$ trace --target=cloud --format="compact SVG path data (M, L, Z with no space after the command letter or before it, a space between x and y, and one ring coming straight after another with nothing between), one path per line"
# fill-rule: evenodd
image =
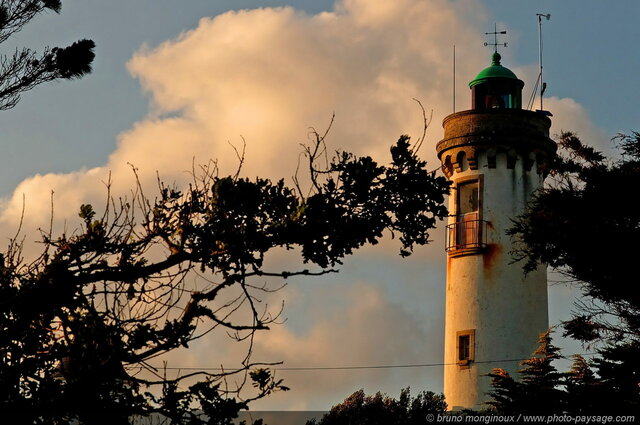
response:
M594 124L585 108L573 99L567 98L551 97L545 100L545 108L553 112L551 133L552 137L557 137L564 131L570 131L576 133L581 139L585 143L592 146L608 155L615 154L610 138L605 132Z
M557 140L559 136L562 132L570 131L576 133L584 142L597 148L608 154L613 154L612 145L609 141L611 136L608 135L594 123L585 107L572 98L562 98L555 96L543 98L543 105L544 109L552 112L550 135L552 139ZM535 84L539 70L537 66L531 65L512 67L518 77L525 82ZM540 100L537 91L532 100L532 84L526 84L523 90L523 103L528 103L533 100L533 105L532 109L536 110L540 108Z
M345 366L406 364L430 356L425 346L428 339L419 320L406 312L401 305L390 302L383 291L364 283L347 285L328 285L314 295L323 302L312 305L308 313L312 318L310 328L296 332L285 326L280 326L258 339L256 354L266 358L281 358L287 367L316 365L321 366ZM351 389L355 390L366 384L371 388L381 388L392 374L408 376L400 371L384 369L380 370L322 371L304 371L278 372L295 391L296 399L304 403L303 409L318 405L316 399L321 398L333 401L340 397L346 397Z
M274 368L319 367L338 367L429 363L424 359L435 359L439 363L440 335L434 337L418 316L411 314L403 305L389 300L389 296L384 289L362 282L342 282L319 285L314 291L305 291L295 285L278 294L287 298L289 302L297 298L305 307L303 312L293 310L297 317L304 316L305 325L299 326L274 326L270 331L257 333L253 349L253 361L283 361L282 365ZM401 387L412 385L416 391L421 390L428 381L441 379L441 371L437 368L420 368L327 370L276 370L276 376L283 379L292 392L278 393L252 405L252 410L323 410L340 401L354 391L364 386L368 392L375 392L383 388L387 391L399 391ZM230 342L225 335L218 333L199 341L190 349L166 357L170 367L183 367L189 365L215 367L222 364L228 367L237 365L245 353L246 345ZM388 383L396 380L396 386L390 389ZM303 297L307 300L319 300L313 303L299 299Z
M66 174L47 174L24 180L4 205L0 219L7 227L16 226L22 209L22 194L26 197L26 229L41 226L49 221L50 191L55 190L55 203L66 208L56 208L55 217L61 222L74 217L80 202L99 202L105 195L104 182L111 176L113 194L127 194L132 185L131 163L138 168L143 184L153 188L157 170L165 181L185 182L193 164L218 159L222 174L233 172L239 163L229 143L241 148L243 138L248 142L244 174L280 178L293 176L301 147L311 126L324 132L334 112L336 116L329 140L330 149L348 149L386 161L388 148L402 133L421 134L421 113L412 98L420 99L427 109L435 112L429 135L434 143L440 135L439 122L450 109L451 43L475 39L475 27L457 16L456 10L444 0L390 2L383 7L366 1L349 0L337 3L334 11L309 16L290 7L244 10L202 19L196 28L158 46L141 48L129 62L128 68L149 95L151 103L149 116L118 136L117 148L103 167ZM472 75L486 52L470 52L458 68L460 75ZM433 150L425 148L424 153L433 163L435 156Z

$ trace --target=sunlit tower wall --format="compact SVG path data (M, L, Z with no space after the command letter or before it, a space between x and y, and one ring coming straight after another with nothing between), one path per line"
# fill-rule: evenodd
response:
M444 393L450 409L481 409L489 398L486 394L490 389L490 378L486 376L494 368L502 368L516 378L520 360L530 357L536 347L539 334L548 328L548 309L546 267L541 267L525 276L521 263L514 264L512 256L513 242L506 232L512 225L511 219L521 214L532 195L543 183L548 162L555 153L556 145L549 137L549 112L522 110L522 90L524 83L511 71L500 64L500 56L497 52L492 55L492 64L480 72L470 84L472 95L472 109L455 113L444 118L444 138L435 146L445 174L453 182L449 201L450 216L447 228L447 262L444 379Z

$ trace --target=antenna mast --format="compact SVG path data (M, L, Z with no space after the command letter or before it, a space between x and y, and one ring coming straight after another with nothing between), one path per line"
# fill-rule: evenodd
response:
M537 13L539 28L538 26L539 46L539 65L540 73L539 71L540 94L540 110L543 111L543 95L546 89L547 85L543 80L543 54L542 31L542 19L543 17L549 20L551 15L549 14L543 14Z

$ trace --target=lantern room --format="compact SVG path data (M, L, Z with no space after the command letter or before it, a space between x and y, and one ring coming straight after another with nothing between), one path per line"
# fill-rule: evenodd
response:
M472 91L472 110L507 109L522 109L522 89L525 83L517 78L513 72L500 64L501 56L498 52L494 52L492 56L492 62L490 66L482 70L469 84Z

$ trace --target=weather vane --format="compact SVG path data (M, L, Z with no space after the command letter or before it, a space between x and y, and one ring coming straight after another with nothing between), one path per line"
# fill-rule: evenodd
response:
M494 35L494 43L490 43L484 42L484 46L494 46L496 54L497 52L497 48L499 45L505 47L507 47L507 42L502 43L498 43L498 39L497 38L498 34L505 34L508 32L505 30L501 31L497 31L497 24L494 24L494 32L485 32L485 35Z

